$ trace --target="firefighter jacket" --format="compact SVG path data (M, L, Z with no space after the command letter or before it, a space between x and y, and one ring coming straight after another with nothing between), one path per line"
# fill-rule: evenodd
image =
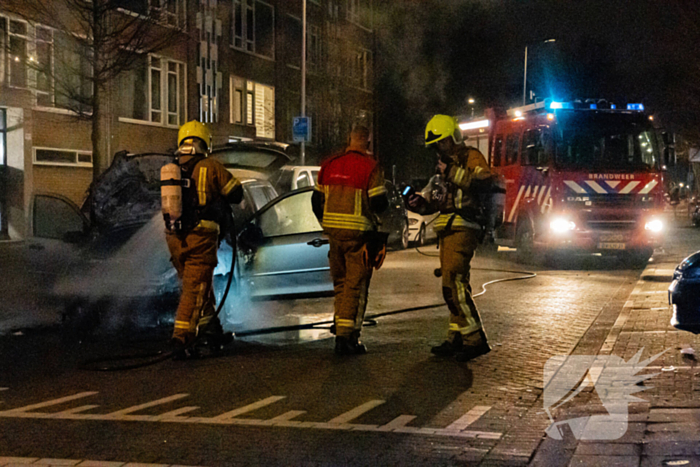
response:
M180 167L194 166L188 175L191 179L194 188L190 193L190 200L184 201L192 204L196 217L195 230L214 230L221 233L230 227L230 203L237 204L242 200L243 192L241 183L217 160L204 157L185 156L180 158Z
M429 195L428 203L433 209L428 208L424 213L439 211L439 216L435 221L434 230L438 232L450 229L452 230L481 229L479 218L481 206L479 201L478 192L482 185L491 180L491 173L488 165L484 157L477 149L463 145L459 145L450 157L442 186L433 187Z
M385 183L383 173L377 162L365 153L350 150L343 154L332 158L322 164L312 201L315 213L321 224L325 233L338 239L347 240L361 237L365 232L377 230L376 214L386 208L387 203Z

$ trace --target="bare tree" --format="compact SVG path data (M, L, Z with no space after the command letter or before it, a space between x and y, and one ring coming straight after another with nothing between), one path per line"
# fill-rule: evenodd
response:
M60 43L60 47L54 47L55 52L50 59L41 59L42 27L36 29L37 57L27 57L27 66L35 69L37 94L43 90L54 96L54 104L72 111L76 118L91 121L93 179L97 178L106 168L108 160L105 126L110 110L107 105L110 84L120 75L136 67L140 58L150 53L155 53L186 39L185 28L186 15L181 10L187 2L175 0L5 0L3 9L14 13L35 24L50 27L45 31L52 31L51 44Z

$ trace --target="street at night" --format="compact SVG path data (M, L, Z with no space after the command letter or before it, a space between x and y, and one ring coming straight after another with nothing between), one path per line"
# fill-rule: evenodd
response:
M60 330L27 330L2 337L0 436L3 455L24 463L31 459L72 459L75 466L81 460L140 463L202 465L636 465L658 465L663 460L686 459L697 462L698 376L694 360L680 354L681 349L700 345L695 335L671 328L667 290L675 264L698 245L700 232L679 221L646 268L628 269L614 258L596 256L572 258L554 268L542 265L525 266L512 261L513 251L500 251L493 259L480 254L473 263L472 287L477 294L483 282L537 273L535 278L492 284L477 300L493 350L489 354L464 364L430 355L429 347L443 338L447 315L433 271L438 265L435 245L391 253L372 284L367 316L436 304L440 306L376 318L362 333L369 353L348 358L334 355L328 329L306 330L240 338L219 356L184 362L165 361L149 367L125 371L99 372L80 369L81 362L96 357L148 351L155 347L152 341L107 336L88 338L80 344L67 341ZM656 374L638 396L645 401L631 403L628 432L614 442L578 441L569 432L559 441L544 434L550 423L543 406L543 368L547 360L558 355L611 354L629 359L640 349L643 358L667 350L646 369ZM260 329L329 320L332 298L306 299L252 301L250 328ZM556 420L606 412L590 388L553 412Z

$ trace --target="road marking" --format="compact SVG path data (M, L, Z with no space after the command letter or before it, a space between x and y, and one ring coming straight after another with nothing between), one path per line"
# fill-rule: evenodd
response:
M476 406L465 414L446 428L446 430L461 431L468 427L468 426L472 424L487 412L492 407L488 406Z
M171 396L157 400L135 406L125 409L114 412L109 413L108 416L116 418L119 418L125 415L142 410L148 408L178 400L188 396L188 394L178 394Z
M343 424L348 422L354 419L380 405L386 402L383 400L372 400L357 407L341 415L330 420L328 423L335 424Z
M299 410L288 411L267 420L235 417L272 404L286 398L286 396L272 396L213 417L190 417L182 415L200 408L195 406L188 406L165 412L159 415L128 415L131 413L184 398L188 394L178 394L124 409L104 414L87 414L81 413L99 407L95 405L85 405L56 412L40 412L35 410L98 394L97 392L82 392L77 394L0 412L0 418L21 418L44 419L119 421L173 423L206 424L267 427L271 426L297 428L345 430L369 432L389 432L477 439L489 439L496 440L501 438L503 433L465 430L491 408L484 406L476 406L446 428L424 427L411 427L407 425L417 417L413 415L400 415L385 425L355 424L348 422L386 402L382 400L370 400L326 422L308 422L292 420L307 412Z
M290 420L306 413L306 411L292 410L271 419L269 420L274 423L282 421L288 421Z
M178 409L167 412L158 416L158 418L162 419L165 418L174 418L186 413L199 409L199 407L197 406L187 406Z
M60 404L82 398L97 394L97 392L83 392L71 396L67 396L62 398L50 400L45 402L40 403L22 407L8 411L3 412L5 413L10 412L21 412L23 413L28 411L47 407Z
M387 424L379 428L384 428L388 430L392 430L398 428L403 428L409 423L417 417L412 415L401 415L393 420Z
M111 462L90 460L59 459L19 457L0 457L0 466L29 465L39 465L58 466L62 465L71 466L76 465L82 467L130 467L145 466L156 467L160 466L165 467L179 467L174 465L160 464L146 464L126 462Z
M225 413L220 415L213 418L213 420L229 420L234 418L239 415L256 410L257 409L274 403L285 398L287 396L272 396L265 399L259 401L234 410Z

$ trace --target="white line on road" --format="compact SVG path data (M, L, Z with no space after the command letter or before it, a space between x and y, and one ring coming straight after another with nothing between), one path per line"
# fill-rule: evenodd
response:
M88 414L80 413L98 407L97 405L85 405L57 412L46 413L30 411L67 402L97 394L97 392L82 392L74 395L0 412L0 418L49 419L149 422L226 425L267 427L271 426L314 429L328 429L348 431L378 432L389 432L477 439L499 440L503 433L464 430L491 408L484 406L476 406L456 421L446 428L422 427L412 427L406 426L417 417L410 415L400 415L385 425L353 424L348 422L384 403L384 400L371 400L326 422L310 422L292 420L307 411L292 410L267 420L234 417L272 404L286 398L286 396L272 396L214 417L190 417L181 415L199 408L194 406L183 407L157 415L127 415L133 412L180 399L187 394L179 394L106 414Z
M60 404L82 398L90 396L97 394L97 392L83 392L71 396L67 396L62 398L55 399L40 403L30 405L7 411L4 413L11 412L26 412L28 411Z
M213 420L219 421L232 419L237 416L245 413L250 412L262 407L269 405L286 398L286 396L272 396L267 398L251 404L245 406L222 414L213 418Z
M383 400L371 400L341 415L330 420L328 423L333 424L343 424L348 422L354 419L380 405L386 402Z
M455 431L462 431L477 420L487 412L492 407L488 406L476 406L465 414L446 428L446 430Z
M188 394L177 394L172 396L171 396L135 406L131 407L121 410L109 413L108 416L116 418L135 412L148 408L178 400L188 396Z

